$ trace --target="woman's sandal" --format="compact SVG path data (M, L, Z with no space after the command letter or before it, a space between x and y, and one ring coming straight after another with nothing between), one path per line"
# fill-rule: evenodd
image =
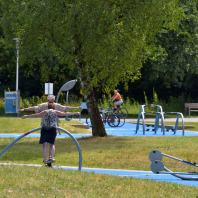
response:
M55 163L55 159L50 159L46 162L49 163Z

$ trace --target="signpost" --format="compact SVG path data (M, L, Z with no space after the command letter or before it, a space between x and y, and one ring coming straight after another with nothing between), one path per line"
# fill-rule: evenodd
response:
M8 113L14 113L18 115L16 116L18 116L20 112L19 113L20 105L20 92L18 88L19 80L19 38L14 38L12 39L16 41L17 58L16 65L16 91L5 91L4 96L5 94L5 114Z
M45 89L44 92L45 90L45 95L53 95L53 83L45 83Z
M18 111L20 107L20 91L5 91L5 113L14 113L18 114Z

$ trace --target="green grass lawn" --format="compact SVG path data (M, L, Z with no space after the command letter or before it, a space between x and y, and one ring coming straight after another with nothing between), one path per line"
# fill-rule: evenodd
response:
M6 117L2 118L0 116L0 133L24 133L30 130L35 128L40 127L41 123L41 119L28 119L14 118L10 118ZM78 133L82 134L91 133L90 130L85 129L76 127L73 127L72 124L83 124L76 121L72 121L60 120L59 126L64 129L68 130L72 133ZM35 132L38 133L39 133L39 131Z
M93 173L89 173L76 171L58 170L43 167L39 168L34 167L0 166L0 189L1 197L93 197L194 197L198 196L197 188L193 187L170 183L160 182L130 178L125 178L114 176L101 175ZM150 171L150 163L148 156L150 152L155 149L159 150L163 153L194 162L197 162L197 147L198 137L115 137L110 136L101 138L99 137L77 138L82 151L83 167L107 168L120 169L141 170ZM42 152L42 145L38 144L39 138L33 138L25 137L14 145L0 158L0 162L4 162L34 164L42 164L43 159ZM75 143L69 138L60 139L56 139L55 165L78 166L78 153ZM16 133L23 126L20 132L22 133L39 126L41 120L35 119L28 119L26 120L9 118L9 120L2 120L5 118L0 118L0 133ZM185 171L197 172L196 168L185 165L170 159L163 159L163 164L174 171ZM4 149L15 138L0 138L0 151ZM67 126L67 122L61 121L63 128L68 127L68 130L71 130L71 126ZM73 127L75 133L81 133L79 128Z

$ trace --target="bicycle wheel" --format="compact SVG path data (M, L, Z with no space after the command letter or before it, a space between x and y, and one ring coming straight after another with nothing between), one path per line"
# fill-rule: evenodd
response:
M118 116L120 120L120 122L118 126L118 127L122 127L125 123L125 117L121 114L116 114L116 116Z
M90 117L91 116L87 116L86 120L86 124L87 124L91 127L92 127Z
M117 127L118 126L120 122L120 118L116 115L109 115L106 120L109 126L113 127Z
M126 108L124 107L120 107L119 110L119 114L123 115L125 119L126 117L127 119L128 113L128 112Z

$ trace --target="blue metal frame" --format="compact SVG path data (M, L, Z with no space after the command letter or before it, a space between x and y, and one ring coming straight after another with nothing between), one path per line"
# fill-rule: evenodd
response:
M134 133L137 133L139 129L140 121L140 120L142 116L143 130L143 135L145 135L145 115L148 114L156 114L154 130L156 135L156 133L159 127L159 120L161 116L161 130L163 133L164 136L165 134L165 123L164 118L165 120L165 115L171 114L173 115L177 115L177 116L174 129L174 133L175 135L178 128L179 119L181 116L182 122L182 135L184 136L185 131L184 130L184 123L183 114L178 112L168 112L164 113L161 106L159 105L150 104L148 105L141 105L139 112L136 128L136 132ZM148 107L157 107L156 112L152 111L153 112L145 112L145 108Z
M145 114L156 114L155 123L154 130L155 128L155 134L156 132L159 127L159 120L161 116L161 130L163 133L163 135L165 135L164 124L164 115L162 109L163 108L159 105L150 104L148 105L141 105L139 112L138 119L136 127L136 132L134 133L137 133L139 129L140 121L140 120L142 116L143 128L143 135L145 135ZM145 112L145 107L156 107L157 109L157 111L155 112L151 111L153 112Z

